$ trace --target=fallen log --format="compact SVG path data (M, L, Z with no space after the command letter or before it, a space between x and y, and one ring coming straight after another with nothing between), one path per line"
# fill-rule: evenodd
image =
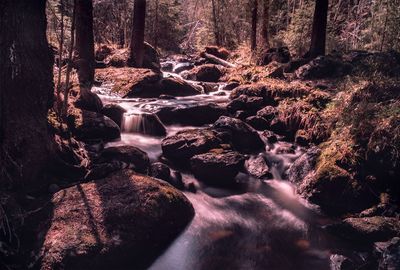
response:
M224 60L213 55L209 54L205 52L202 52L201 55L203 57L209 61L215 64L217 64L221 65L225 67L232 68L236 67L236 65Z

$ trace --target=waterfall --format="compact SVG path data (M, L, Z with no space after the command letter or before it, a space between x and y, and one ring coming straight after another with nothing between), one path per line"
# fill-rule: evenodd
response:
M138 113L126 113L123 118L122 125L122 132L129 133L139 133L148 135L161 136L166 136L166 130L164 126L156 114L140 112Z

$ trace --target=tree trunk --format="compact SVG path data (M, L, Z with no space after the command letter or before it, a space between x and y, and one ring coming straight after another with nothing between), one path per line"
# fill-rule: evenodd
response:
M156 49L157 49L158 45L158 36L159 18L159 0L155 0L155 16L153 32L154 33L153 44Z
M135 0L134 4L133 17L133 24L131 41L130 50L130 59L129 61L130 65L137 67L143 67L144 49L144 37L145 29L146 7L146 0Z
M89 85L93 84L95 71L94 47L93 24L93 9L92 0L76 0L76 46L77 58L79 61L77 66L78 72L78 77L81 84Z
M215 0L212 0L212 5L213 19L214 29L215 43L217 46L221 46L221 40L220 35L218 22L217 13L216 7Z
M258 12L258 0L253 0L251 1L252 15L252 22L251 41L251 50L253 51L256 49L257 45L257 30Z
M310 49L306 56L307 57L314 58L320 55L325 55L326 38L326 34L327 18L329 2L328 0L316 0L314 15L313 20L312 32Z
M268 32L269 26L269 0L263 0L263 9L262 32L262 36L264 49L269 49L270 46L269 41L269 30Z
M53 74L52 69L54 60L46 38L46 25L45 0L28 1L24 0L1 0L0 5L0 57L1 61L0 70L0 186L10 185L14 187L38 187L44 180L41 174L49 159L51 142L47 127L47 116L48 110L52 105L54 94Z

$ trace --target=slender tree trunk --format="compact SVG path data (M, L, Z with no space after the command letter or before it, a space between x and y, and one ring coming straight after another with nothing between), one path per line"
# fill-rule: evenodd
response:
M158 36L159 18L159 0L155 0L155 14L154 27L153 31L154 35L153 42L154 47L157 49L158 45Z
M269 49L270 45L269 40L269 30L268 32L269 26L269 0L263 0L263 14L262 29L262 33L263 45L265 49Z
M134 4L133 17L133 24L131 41L130 50L130 61L129 59L130 65L137 67L143 67L144 49L144 37L145 29L146 7L146 0L135 0Z
M218 20L217 15L217 10L215 2L215 0L212 0L212 5L213 19L214 29L215 43L217 46L221 46L221 40L220 36Z
M253 51L256 49L257 45L257 31L258 13L258 0L251 0L252 14L252 22L251 41L251 50Z
M64 42L64 11L65 13L64 6L64 0L60 0L60 10L61 16L60 31L59 52L58 66L58 70L57 87L56 86L57 92L57 103L59 104L61 101L60 95L61 91L61 87L62 67L62 58Z
M78 77L81 84L89 85L93 84L95 71L94 46L93 23L93 7L92 0L75 0L76 9L76 48L78 63L77 67L78 71Z
M65 117L67 113L68 104L68 100L70 87L70 75L73 67L73 63L72 62L74 49L75 39L75 33L76 15L76 11L77 7L76 2L79 0L74 0L73 5L72 25L71 26L71 38L68 57L68 63L66 73L66 78L64 92L64 99L62 111L62 116Z
M310 48L306 56L312 58L314 58L320 55L325 55L326 38L326 34L327 18L329 2L328 0L316 0L312 29L311 43Z
M28 1L24 0L1 0L0 5L0 57L1 61L0 70L0 187L7 185L30 187L39 187L44 181L42 174L51 153L51 142L47 127L47 119L48 109L52 106L54 95L53 73L52 71L54 59L46 38L46 25L45 0Z

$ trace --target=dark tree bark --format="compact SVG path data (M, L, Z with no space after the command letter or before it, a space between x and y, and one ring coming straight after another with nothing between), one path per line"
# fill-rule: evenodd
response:
M92 0L76 0L76 46L77 58L79 61L77 66L78 70L78 74L79 80L81 84L89 85L93 84L95 71L94 46L93 23L93 7Z
M258 13L258 0L251 0L252 25L251 38L251 50L253 51L256 49L257 45L257 31Z
M212 0L212 4L213 20L214 29L215 43L217 46L221 46L221 40L219 27L217 15L217 10L215 2L215 0Z
M326 37L327 18L329 2L328 0L316 0L315 9L313 19L312 32L310 49L306 55L306 58L314 58L320 55L325 55Z
M263 0L263 8L262 27L262 38L264 49L269 49L270 46L269 41L269 0Z
M52 68L54 60L46 38L46 27L45 0L30 1L26 0L1 0L0 5L0 116L0 186L10 184L14 187L18 186L33 187L39 186L43 178L41 174L49 158L51 150L51 142L47 127L47 113L52 104L54 96L54 89Z
M133 24L131 41L130 50L130 57L129 64L136 67L143 67L144 49L144 37L145 29L146 7L146 0L135 0L134 4L133 17Z

